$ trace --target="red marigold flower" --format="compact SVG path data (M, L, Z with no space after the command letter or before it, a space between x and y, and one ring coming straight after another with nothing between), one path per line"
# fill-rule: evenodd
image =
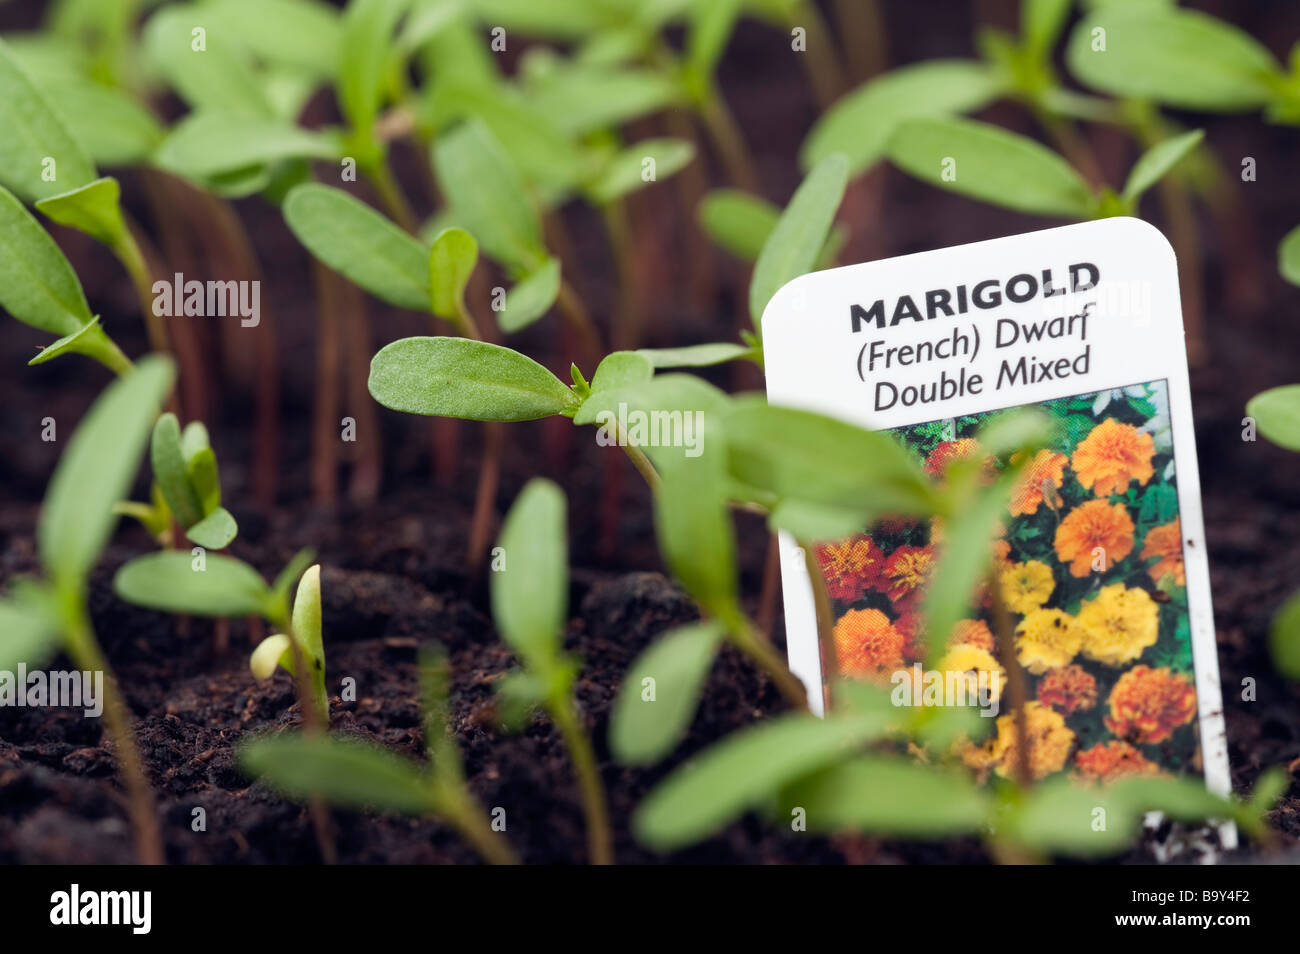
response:
M1075 758L1076 765L1084 776L1107 784L1124 776L1161 773L1159 766L1149 760L1137 749L1126 741L1113 740L1106 743L1099 743L1087 750L1078 752Z
M1190 722L1198 710L1194 685L1185 674L1175 674L1167 667L1157 668L1139 665L1123 674L1113 688L1109 700L1110 713L1104 720L1107 728L1119 738L1143 744L1157 743L1167 740L1177 728Z
M832 599L847 602L855 601L877 584L885 563L884 553L869 537L859 535L840 542L822 545L816 548L816 554L826 581L828 593Z
M1037 697L1040 702L1053 708L1065 715L1092 708L1097 702L1098 692L1095 678L1080 666L1074 663L1060 668L1049 670L1038 683Z
M974 457L981 452L978 442L971 437L956 440L940 442L930 453L924 464L924 471L934 478L942 478L950 466L956 461ZM992 457L986 454L982 468L985 477L991 479L995 476L996 468Z

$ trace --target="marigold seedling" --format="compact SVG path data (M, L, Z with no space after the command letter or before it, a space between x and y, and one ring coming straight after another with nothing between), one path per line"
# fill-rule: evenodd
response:
M498 543L505 564L491 576L492 615L502 637L518 657L523 667L509 674L499 687L498 697L506 726L520 727L529 709L542 708L547 712L564 742L576 771L586 821L589 858L593 864L612 864L613 850L606 800L594 751L582 726L572 692L580 663L562 650L562 635L567 616L568 582L566 510L563 494L553 483L535 478L526 486L508 513Z
M451 730L447 697L450 681L445 653L440 650L425 650L421 657L421 677L424 699L424 729L428 768L358 739L288 733L256 739L241 746L238 757L243 771L288 797L304 801L319 797L340 808L367 809L416 816L430 816L448 823L490 864L518 864L518 859L506 840L486 823L483 810L465 783L462 759Z
M18 584L11 596L0 600L0 618L4 635L4 669L21 662L37 666L61 649L83 670L104 672L105 719L126 788L139 861L146 863L163 863L163 846L152 798L132 732L130 714L94 633L86 603L87 578L115 524L114 504L128 489L159 407L170 390L175 373L170 360L150 356L110 385L97 400L74 433L49 485L36 535L45 580Z

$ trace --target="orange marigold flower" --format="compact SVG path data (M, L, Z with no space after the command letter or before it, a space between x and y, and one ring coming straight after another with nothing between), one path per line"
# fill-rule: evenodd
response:
M860 678L875 678L903 667L903 649L905 638L883 613L875 609L849 611L835 623L833 635L839 669L842 675Z
M1153 581L1159 584L1165 575L1172 575L1177 585L1185 585L1186 580L1181 539L1180 518L1175 518L1172 522L1153 528L1147 533L1140 556L1145 561L1152 558L1158 558L1157 562L1149 567L1148 571Z
M1160 767L1149 760L1137 749L1126 741L1114 740L1106 743L1098 743L1089 749L1076 753L1075 764L1084 776L1105 783L1130 775L1160 774Z
M1125 492L1131 479L1144 486L1153 475L1154 471L1151 462L1154 451L1154 440L1150 434L1138 431L1133 425L1122 423L1114 419L1106 419L1096 426L1085 439L1077 445L1071 463L1080 484L1092 490L1097 497L1104 497Z
M888 557L884 569L881 584L897 608L910 608L923 591L934 564L934 552L932 547L900 546Z
M1078 578L1089 575L1094 558L1094 551L1101 548L1106 567L1119 562L1133 550L1134 523L1125 508L1118 504L1111 504L1104 500L1091 500L1080 505L1065 516L1057 530L1054 542L1056 553L1059 559L1070 564L1070 573Z
M1177 728L1190 722L1198 710L1194 685L1185 674L1175 674L1168 668L1155 668L1139 665L1123 674L1113 688L1109 698L1110 713L1104 720L1108 729L1121 739L1144 744L1158 743L1167 740Z
M883 552L868 536L856 536L841 542L821 545L816 548L817 557L826 581L828 593L832 599L849 602L859 599L865 591L875 586L884 567L885 559Z
M995 644L994 637L987 624L982 620L974 620L966 619L959 621L955 626L950 641L950 646L961 645L969 645L989 652L993 651Z
M1063 715L1035 700L1025 703L1024 713L1029 743L1028 768L1033 779L1041 779L1062 769L1066 763L1075 740L1074 732L1067 727ZM998 775L1008 778L1015 777L1018 767L1018 753L1019 737L1016 712L997 717L997 736L980 747L968 742L959 747L959 753L965 762L973 768L994 768Z
M1038 684L1037 697L1040 702L1068 716L1076 711L1082 711L1092 708L1097 702L1098 692L1095 678L1076 663L1047 672Z
M1046 499L1055 510L1059 505L1060 498L1057 492L1063 485L1065 468L1068 462L1066 455L1048 450L1040 450L1031 461L1022 479L1013 491L1009 511L1011 516L1034 514Z

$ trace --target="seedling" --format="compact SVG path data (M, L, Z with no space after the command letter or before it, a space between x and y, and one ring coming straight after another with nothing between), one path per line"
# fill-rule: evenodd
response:
M466 785L462 760L451 729L448 701L450 678L445 652L440 649L423 651L420 665L425 711L424 725L427 768L373 745L347 738L289 733L256 739L241 746L238 759L244 772L290 798L305 800L320 798L340 808L373 809L397 814L434 817L450 825L490 864L518 864L518 859L506 840L487 824L481 807Z
M592 864L613 864L613 849L606 800L595 755L574 703L573 686L581 663L563 651L562 638L567 615L568 580L566 510L563 494L553 483L536 478L524 488L506 518L498 543L502 567L494 572L491 582L492 614L500 634L518 657L523 667L508 674L497 689L504 723L509 727L520 728L532 708L541 708L548 714L564 742L576 771L586 822L589 859Z
M1023 212L1080 219L1135 214L1141 196L1180 161L1204 136L1199 129L1152 146L1135 164L1121 192L1105 188L1095 192L1065 160L1033 140L984 123L954 117L906 120L897 127L886 145L887 156L903 170L934 185L981 200Z
M24 323L56 336L57 340L41 350L28 364L39 364L66 353L79 353L91 357L121 376L128 373L132 364L102 328L98 316L92 315L80 283L70 264L52 239L12 193L0 186L0 243L4 252L0 257L0 304L13 316Z
M137 518L153 536L166 546L171 542L171 522L174 517L184 529L188 539L195 544L210 549L221 549L229 545L237 533L237 525L232 515L220 505L221 493L216 457L210 445L207 429L199 422L192 422L182 431L175 415L169 412L162 415L155 424L151 444L151 457L155 478L152 486L150 503L125 502L118 505L117 512Z
M309 550L299 551L269 586L257 571L240 560L219 554L208 554L197 546L192 554L167 550L135 558L123 566L114 578L114 589L119 597L135 605L164 612L219 618L259 616L280 631L266 638L255 651L249 665L259 679L269 678L278 663L294 676L305 719L310 724L328 725L328 696L325 686L325 662L321 629L319 566L310 566L313 556ZM291 616L288 594L297 581L298 588Z
M113 506L125 494L133 478L151 426L172 384L175 372L169 359L149 356L106 389L77 428L49 483L36 536L45 579L18 582L8 598L0 600L0 629L4 634L4 668L12 670L19 661L36 667L62 649L81 670L104 672L104 716L128 795L137 856L142 863L163 863L163 845L151 795L132 731L130 715L115 678L96 639L87 607L87 578L108 539L116 519Z

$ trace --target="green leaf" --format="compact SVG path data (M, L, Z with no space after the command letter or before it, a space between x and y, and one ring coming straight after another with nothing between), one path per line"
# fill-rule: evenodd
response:
M1258 109L1272 99L1272 82L1280 77L1277 63L1267 49L1240 29L1197 11L1126 8L1109 5L1081 21L1073 31L1067 50L1067 61L1073 74L1088 86L1128 98L1149 99L1179 108L1227 112ZM1104 30L1105 49L1101 49L1098 30Z
M211 13L244 46L260 60L273 66L290 68L294 72L318 79L330 79L337 73L343 33L340 15L332 6L316 0L219 0L209 6Z
M870 520L870 512L864 509L828 506L809 501L788 499L778 502L769 513L769 525L774 530L785 531L805 545L827 541L836 541L861 532Z
M75 189L95 179L97 174L89 158L46 96L18 64L6 43L0 38L0 180L29 201ZM47 174L54 177L52 181L46 181Z
M965 500L948 521L931 580L943 580L942 585L928 585L925 590L923 606L926 633L930 634L930 652L935 659L941 656L947 644L947 636L973 605L976 588L993 561L992 547L998 521L1006 512L1011 493L1030 459L1026 454L1020 466L1007 468L992 487L983 488L973 500ZM970 483L977 483L980 475L976 471L970 475Z
M939 187L1014 210L1036 214L1076 218L1091 218L1096 202L1087 184L1063 158L1035 141L988 124L962 119L912 119L901 124L890 139L886 150L891 161L910 174Z
M885 513L928 515L935 504L930 483L916 462L888 434L873 432L812 412L765 405L740 405L723 421L731 474L748 485L770 492L782 501L795 500L870 516Z
M94 163L105 166L123 166L141 164L164 138L164 130L151 113L120 90L76 77L49 80L42 85L50 101L55 103L69 130Z
M228 546L236 537L238 530L234 517L222 507L218 507L186 529L186 537L196 545L213 550L219 550Z
M1023 801L1010 807L997 826L999 834L1036 852L1047 852L1076 857L1106 857L1117 853L1133 842L1138 834L1141 816L1121 799L1113 799L1106 789L1084 787L1062 775L1044 780L1027 791ZM1098 820L1104 818L1104 825L1097 825Z
M185 446L182 438L182 450L187 458L187 476L199 501L202 512L206 515L211 513L220 505L221 499L218 468L214 451L209 447L204 447L191 453Z
M342 21L343 31L339 64L338 96L340 108L351 127L368 140L381 104L385 71L391 52L396 25L410 4L410 0L351 0L345 10Z
M266 616L272 592L258 572L242 561L224 555L209 553L200 558L183 551L164 551L135 558L124 565L115 576L113 586L118 596L135 605L164 612L212 617Z
M58 336L74 335L91 323L92 316L82 288L71 266L55 242L13 194L0 187L0 306L23 323Z
M80 422L51 478L37 529L37 540L42 561L61 589L79 589L106 542L117 518L113 506L127 495L159 407L170 390L174 377L174 366L168 358L153 356L142 359L134 370L110 384Z
M753 357L755 353L754 349L736 343L720 342L702 344L677 348L651 349L639 349L637 353L649 360L653 369L668 369L680 367L700 367L711 366L731 361L740 358Z
M151 463L156 481L169 507L180 523L187 528L199 522L204 517L204 510L197 494L190 483L187 464L181 448L179 423L175 415L169 412L161 415L154 426L151 444Z
M661 72L643 69L566 66L529 87L529 99L539 113L571 136L580 137L597 131L615 129L626 123L659 111L681 100L681 88L671 77Z
M1002 94L996 75L984 64L976 61L939 59L904 67L879 76L836 102L817 122L804 142L800 152L800 163L807 170L834 153L848 157L850 176L856 176L867 170L883 157L888 140L899 124L906 119L971 112L980 109Z
M120 188L116 178L104 177L69 192L47 197L36 202L36 208L57 224L76 229L111 248L115 248L125 241L128 233L120 206Z
M779 816L787 821L795 809L802 809L810 830L829 833L852 831L906 838L933 839L978 833L992 816L993 800L987 791L974 783L968 774L899 757L872 755L857 757L794 783L782 792L778 801Z
M547 669L559 652L564 625L567 618L568 582L566 508L564 494L554 483L535 477L522 490L506 517L498 542L504 561L503 568L494 572L491 579L491 601L493 618L503 638L531 670Z
M1037 58L1048 57L1059 38L1069 17L1072 0L1024 0L1021 9L1022 32L1025 45Z
M295 666L292 644L288 635L276 632L262 640L250 656L250 669L256 679L265 680L274 675L277 667L283 668L287 672L293 675Z
M641 802L631 824L638 839L650 849L662 852L680 848L707 837L749 809L762 803L784 786L835 763L857 747L879 738L887 728L884 714L862 714L821 719L804 714L780 716L739 731L676 770Z
M416 337L398 340L382 348L372 360L368 386L372 396L384 406L404 412L475 420L508 421L531 420L574 411L579 401L561 381L530 358L508 348L477 341L448 337Z
M449 228L441 231L433 241L429 257L429 270L432 298L432 310L435 315L460 324L465 311L464 302L464 292L478 260L478 244L470 233L458 228Z
M475 10L481 22L504 26L509 31L526 35L562 39L580 38L609 24L601 4L594 4L587 0L550 0L546 3L539 3L534 0L476 0Z
M611 714L609 740L611 750L618 761L626 765L651 765L670 753L689 725L695 713L700 693L724 635L724 628L715 621L681 626L661 637L637 657L625 674ZM646 679L653 688L649 699Z
M686 39L685 71L689 83L699 96L712 81L716 67L733 33L743 5L743 0L712 0L712 2L692 3L688 9L688 22Z
M1278 249L1279 263L1279 272L1285 280L1294 285L1300 285L1300 226L1288 232L1280 244Z
M708 193L698 208L698 218L701 226L714 242L733 255L749 262L756 261L767 238L775 228L781 212L765 200L739 190L729 189L715 189Z
M671 176L691 162L695 155L694 145L690 141L675 139L646 139L638 142L613 156L597 178L586 188L589 194L597 203L609 203L663 179ZM647 170L651 170L651 178L646 178ZM653 164L647 167L647 161Z
M660 548L674 574L703 609L733 625L740 617L734 531L727 499L726 451L716 436L710 444L702 446L708 435L703 434L694 458L686 451L668 468L661 467L662 484L655 500L655 525Z
M430 286L432 261L429 251L417 240L374 209L340 189L316 183L308 183L291 188L283 205L285 220L300 242L320 261L383 301L415 311L427 312L434 302Z
M315 559L315 551L310 548L303 548L297 552L280 572L272 583L271 589L273 601L278 604L282 604L284 608L285 624L288 625L288 599L290 590Z
M664 475L712 447L707 441L720 441L720 420L731 403L726 394L698 377L685 373L661 375L622 387L593 391L574 415L574 423L579 426L594 424L601 428L596 441L606 447L616 442L621 422L627 422L628 440L639 445Z
M796 191L765 243L756 262L750 288L749 302L751 315L756 330L760 329L762 313L771 299L782 286L813 269L829 233L847 183L848 162L839 154L828 157L817 164Z
M552 258L545 261L511 288L505 295L504 306L498 314L498 322L502 330L508 333L514 333L533 323L547 313L559 294L561 285L561 262L557 259Z
M202 111L191 114L176 125L155 153L154 161L159 167L183 176L201 180L244 170L249 167L291 159L333 159L341 156L341 147L336 137L299 128L281 119L256 117L229 112Z
M146 23L142 36L145 55L194 110L216 110L248 116L271 117L272 110L259 78L237 40L218 23L201 23L193 5L171 5L160 8ZM201 44L194 31L200 28L206 31Z
M56 614L49 604L49 596L42 591L40 599L10 596L0 599L0 670L11 673L21 664L34 668L41 665L58 651L60 633Z
M1275 667L1286 677L1293 680L1300 680L1300 594L1295 594L1288 599L1277 612L1270 625L1269 644Z
M1300 383L1273 388L1257 394L1247 403L1246 414L1254 419L1260 433L1271 442L1293 451L1300 451Z
M1145 152L1134 166L1123 189L1122 197L1135 203L1141 195L1155 184L1204 139L1204 130L1194 130L1159 143Z
M103 330L97 316L77 331L57 340L41 349L37 354L28 361L29 366L39 365L67 353L80 353L94 358L116 373L121 373L130 367L129 362Z
M417 765L389 751L358 740L332 736L287 733L277 736L256 739L241 746L239 756L240 769L288 798L303 801L318 797L338 808L375 810L419 816L434 810L429 779Z
M510 268L526 273L533 271L547 259L540 217L525 189L519 174L500 144L481 121L471 119L439 137L434 147L434 164L440 188L447 197L455 216L477 239L488 255Z
M602 391L631 386L650 380L654 373L654 366L648 358L640 352L618 351L607 355L600 363L593 377L590 387L591 391Z
M298 641L311 671L314 698L324 721L328 722L328 696L325 686L325 655L323 646L320 565L309 566L299 580L294 602L292 618L292 637Z

